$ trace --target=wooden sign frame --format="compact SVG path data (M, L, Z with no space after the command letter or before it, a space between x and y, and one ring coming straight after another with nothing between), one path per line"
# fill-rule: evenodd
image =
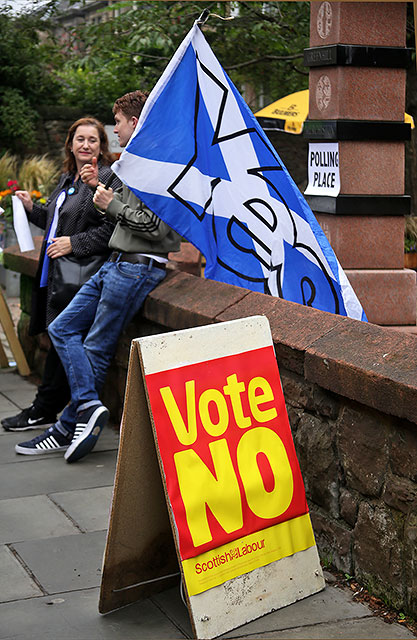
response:
M0 323L3 329L13 355L16 361L17 367L21 376L28 376L30 373L30 369L21 345L15 331L12 317L5 297L1 287L0 288ZM8 358L0 341L0 367L3 368L9 366Z
M177 584L180 572L183 582L186 601L195 638L213 638L239 626L323 589L324 581L315 545L235 577L195 595L188 595L184 578L177 531L167 489L154 421L144 377L150 374L246 351L272 344L268 320L263 315L239 320L137 339L132 342L111 515L103 566L99 611L104 614ZM250 348L243 346L249 342Z

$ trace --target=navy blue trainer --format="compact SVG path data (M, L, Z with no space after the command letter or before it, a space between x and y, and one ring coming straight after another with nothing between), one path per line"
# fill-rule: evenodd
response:
M85 456L94 448L103 428L107 423L109 415L107 408L102 405L95 405L80 413L71 443L64 456L67 462L74 462Z
M66 437L57 429L54 424L41 434L31 440L15 445L15 449L16 453L26 455L33 455L53 453L67 450L71 442L71 437Z

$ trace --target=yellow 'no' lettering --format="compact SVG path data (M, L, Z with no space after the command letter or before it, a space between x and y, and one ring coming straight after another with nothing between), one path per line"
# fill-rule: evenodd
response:
M242 501L236 473L234 469L226 439L220 439L209 444L215 475L213 475L204 462L193 449L177 452L174 456L180 491L186 512L186 518L194 546L202 545L212 540L206 510L206 504L223 529L228 533L238 530L243 526ZM245 432L240 439L237 449L237 461L249 508L258 517L268 519L277 517L286 511L290 504L293 496L293 475L283 442L277 433L266 427L257 427ZM266 491L256 458L259 453L264 454L268 459L274 478L274 487L271 491Z
M220 439L209 444L215 470L216 478L193 449L177 452L174 456L180 490L185 508L187 521L194 546L199 546L213 539L207 519L206 504L226 532L230 533L243 527L243 520L241 498L237 479L232 462L226 439Z

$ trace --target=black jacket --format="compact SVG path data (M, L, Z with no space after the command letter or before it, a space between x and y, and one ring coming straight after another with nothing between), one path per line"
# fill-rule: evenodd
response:
M50 303L50 292L54 274L54 259L49 260L48 279L48 287L39 288L43 261L46 249L46 236L54 215L56 199L63 189L67 189L67 196L60 210L55 236L67 236L71 237L72 253L75 257L83 257L93 255L109 255L108 242L114 230L114 225L98 212L93 203L93 191L80 180L73 184L74 176L65 172L44 206L34 204L32 212L27 214L30 221L40 228L45 229L45 236L41 250L39 263L32 294L32 305L31 320L29 330L31 336L46 330L47 326L56 318L63 309L54 308ZM111 169L106 166L99 166L99 178L101 182L105 183L111 175ZM122 185L116 176L110 186L115 189ZM74 187L74 193L69 194L68 190Z

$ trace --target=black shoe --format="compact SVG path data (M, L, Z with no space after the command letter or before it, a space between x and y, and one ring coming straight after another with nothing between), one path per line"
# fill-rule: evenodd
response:
M74 436L70 445L64 456L67 462L75 462L89 453L94 447L102 430L106 424L109 416L109 411L102 405L95 405L82 412L77 420Z
M26 455L33 455L53 453L67 450L71 442L71 438L65 436L53 425L41 434L29 441L18 444L15 447L16 453Z
M18 415L3 419L1 423L3 427L6 431L23 431L48 427L54 424L57 420L57 415L47 415L32 405L31 406L22 410Z

